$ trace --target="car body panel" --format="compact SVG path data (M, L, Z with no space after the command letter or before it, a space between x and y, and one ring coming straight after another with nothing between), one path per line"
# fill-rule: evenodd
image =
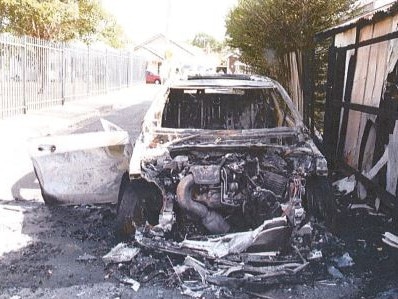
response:
M327 162L312 140L297 110L285 90L276 81L263 77L222 75L215 77L208 76L173 82L161 88L143 120L141 131L131 153L127 134L112 124L103 124L109 132L59 137L50 137L34 140L32 148L32 160L44 194L62 203L78 203L116 201L118 190L124 190L125 186L120 187L123 171L130 180L123 180L123 184L140 187L137 193L149 207L148 213L155 213L151 219L159 219L149 224L164 232L169 231L186 216L209 233L216 234L253 229L270 219L286 216L288 220L287 228L298 227L306 217L302 203L305 196L306 179L318 176L327 176ZM174 213L174 206L179 206L179 218ZM177 227L183 228L180 233L184 234L184 225L180 223ZM161 210L153 209L160 204ZM122 219L130 219L130 214Z
M77 134L62 136L53 136L37 138L30 140L30 153L34 168L41 187L44 199L50 203L65 204L84 204L93 203L116 202L122 175L128 168L129 155L127 149L130 145L128 133L124 131L114 131L112 132L101 132Z
M131 178L138 178L141 174L141 161L145 158L164 154L169 144L165 144L159 143L153 144L154 140L159 139L159 136L164 135L168 136L171 142L180 138L188 137L197 134L214 134L214 130L192 129L182 129L162 128L161 123L162 115L164 107L167 101L170 89L192 89L219 88L248 89L277 88L280 90L287 104L293 113L296 127L305 128L301 117L290 98L286 92L279 83L268 78L252 76L253 80L247 80L248 76L228 76L222 76L223 79L212 79L212 76L206 77L200 77L196 80L185 80L173 82L168 86L164 86L162 91L160 91L151 106L148 110L144 118L140 134L135 143L132 157L130 161L129 173ZM277 133L286 129L280 128L272 128L274 129L252 130L228 130L228 135L235 134L265 134L273 132Z

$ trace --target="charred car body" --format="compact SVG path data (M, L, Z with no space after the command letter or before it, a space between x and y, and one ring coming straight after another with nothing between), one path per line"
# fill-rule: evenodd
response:
M130 235L138 225L148 224L156 234L168 234L179 240L191 235L220 234L249 231L267 223L275 223L269 227L274 236L286 236L305 225L307 212L325 212L331 203L332 193L326 178L328 172L326 160L314 144L295 107L284 89L276 82L265 77L219 75L203 77L194 77L162 87L164 91L154 100L143 121L142 129L132 149L128 134L116 126L104 121L105 132L101 132L39 138L33 141L31 150L34 167L46 203L79 204L117 201L116 229L123 235ZM271 221L284 217L283 221Z
M176 232L182 238L188 235L187 226L192 224L201 232L211 234L222 234L253 229L275 217L286 216L289 222L282 230L297 229L303 225L307 209L318 210L328 204L331 194L326 177L328 172L326 160L314 144L286 91L276 82L265 77L243 76L208 76L204 77L192 77L185 81L179 81L167 88L166 93L155 101L145 117L141 132L135 144L128 173L124 175L119 194L117 225L119 231L125 234L131 233L136 225L147 222L160 232Z

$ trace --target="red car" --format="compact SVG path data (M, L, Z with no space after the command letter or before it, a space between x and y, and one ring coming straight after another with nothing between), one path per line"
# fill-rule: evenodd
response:
M146 83L155 84L159 84L161 83L161 79L159 75L157 75L149 71L146 71Z

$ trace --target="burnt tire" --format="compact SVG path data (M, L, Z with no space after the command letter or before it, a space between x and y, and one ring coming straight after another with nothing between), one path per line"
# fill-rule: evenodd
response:
M312 177L307 180L306 197L306 203L307 211L314 216L319 219L324 221L330 228L336 228L338 211L332 187L327 177Z
M121 184L119 190L117 209L117 214L114 227L116 235L120 238L125 239L129 237L135 233L136 226L144 225L147 221L151 225L158 225L159 213L162 207L162 197L160 192L155 185L151 185L142 180L130 181L128 174L126 173L122 178Z
M126 238L130 236L135 233L135 228L138 223L142 221L139 214L139 207L138 209L140 198L139 200L139 195L136 189L137 186L124 177L123 177L119 192L117 208L117 214L114 227L116 235L122 238Z

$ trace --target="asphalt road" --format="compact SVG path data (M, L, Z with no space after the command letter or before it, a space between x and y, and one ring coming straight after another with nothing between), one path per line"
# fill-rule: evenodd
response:
M141 123L144 116L152 101L148 100L117 111L112 111L105 115L100 117L103 118L117 125L128 132L133 141L138 135L141 127ZM80 128L76 129L74 133L79 133L90 132L103 131L102 124L101 126L100 118L94 118L86 121L84 125Z

